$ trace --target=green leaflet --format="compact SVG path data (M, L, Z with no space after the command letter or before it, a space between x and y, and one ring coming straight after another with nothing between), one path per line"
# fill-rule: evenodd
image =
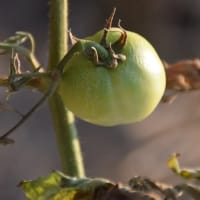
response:
M40 200L51 199L53 200L56 193L57 193L61 190L60 186L62 178L61 174L57 173L58 172L53 172L48 176L39 178L33 181L25 181L20 184L20 185L24 191L27 198L27 199L32 200L36 199Z
M90 178L79 179L71 177L66 176L62 173L57 171L54 171L49 175L45 177L41 177L35 180L31 181L24 181L20 183L20 186L23 190L28 200L72 200L81 198L83 200L89 200L93 198L94 192L97 188L102 186L105 187L109 187L114 185L110 183L110 182L104 179L88 179Z
M180 175L182 178L187 179L195 179L200 180L200 169L181 169L179 165L179 161L178 160L179 154L173 154L169 159L167 163L169 168L178 175Z
M193 180L194 179L197 181L195 185L194 186L195 181L193 184L187 183L185 183L174 186L174 188L178 193L179 191L179 193L181 197L182 193L186 193L190 196L195 200L199 200L200 198L200 189L198 181L200 180L200 170L198 169L181 169L180 165L178 160L179 154L172 154L167 163L169 168L178 175L185 179L189 180Z

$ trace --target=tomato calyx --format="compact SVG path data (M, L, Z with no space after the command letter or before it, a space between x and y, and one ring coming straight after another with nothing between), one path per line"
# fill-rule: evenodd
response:
M114 8L112 13L110 16L106 21L105 27L104 27L103 31L103 35L99 43L94 41L78 39L72 35L71 31L69 31L69 37L72 44L76 44L78 42L82 42L82 44L83 52L88 59L92 61L95 66L99 66L109 68L115 69L118 66L119 62L122 62L126 60L126 55L122 54L121 52L126 43L127 39L127 35L126 31L122 28L119 21L118 25L119 29L117 30L111 30L113 18L115 14L116 9ZM120 32L120 34L119 39L112 43L108 42L107 38L109 32L114 32Z

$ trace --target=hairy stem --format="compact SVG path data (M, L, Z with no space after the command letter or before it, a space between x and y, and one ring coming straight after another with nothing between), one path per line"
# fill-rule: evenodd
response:
M58 148L60 155L63 171L68 175L73 176L80 177L84 176L84 170L81 153L79 141L76 128L74 124L74 117L72 113L66 109L61 98L56 91L55 94L50 98L49 103L53 118L56 132L57 142ZM50 41L49 64L49 69L52 70L57 66L66 53L67 49L67 27L68 23L67 18L67 8L68 4L67 0L50 0Z

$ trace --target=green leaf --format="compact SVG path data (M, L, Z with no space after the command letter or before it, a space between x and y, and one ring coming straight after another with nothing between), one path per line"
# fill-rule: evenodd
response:
M35 180L31 181L24 181L19 184L22 188L28 200L73 200L75 199L88 200L92 199L94 193L97 188L102 186L108 188L113 185L112 183L105 179L101 179L95 178L97 179L84 178L80 179L66 176L62 173L57 171L54 171L49 175L45 177L41 177Z
M196 179L200 180L200 170L198 169L181 169L179 165L179 161L178 160L179 154L173 154L169 159L167 163L169 168L178 175L185 179Z
M56 193L59 192L60 188L59 186L61 182L61 177L59 173L55 172L54 172L49 175L50 176L38 178L37 180L31 181L25 181L20 184L20 185L24 191L27 198L28 199L32 200L35 199L41 200L46 199L52 199L54 198L50 198Z
M180 156L178 154L175 154L171 155L171 156L168 161L167 164L170 169L174 172L178 174L179 174L181 170L179 164L177 157Z

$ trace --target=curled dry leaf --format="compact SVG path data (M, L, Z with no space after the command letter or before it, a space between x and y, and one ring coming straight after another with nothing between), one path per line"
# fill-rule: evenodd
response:
M169 103L173 101L178 93L191 91L195 90L200 89L200 59L194 59L190 60L184 60L171 64L164 62L166 73L167 78L166 91L162 101L165 102Z

